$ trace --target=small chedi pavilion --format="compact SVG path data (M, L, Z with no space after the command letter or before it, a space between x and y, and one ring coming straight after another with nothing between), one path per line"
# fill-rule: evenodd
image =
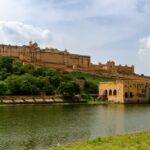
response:
M99 93L100 97L105 98L103 99L108 99L108 101L111 101L117 103L149 103L150 101L150 81L146 80L115 80L117 81L107 82L100 82L99 87Z

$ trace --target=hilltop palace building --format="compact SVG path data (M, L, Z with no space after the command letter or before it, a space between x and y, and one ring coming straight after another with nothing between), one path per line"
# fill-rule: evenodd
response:
M9 45L5 45L1 44L0 47L0 56L6 56L11 57L18 60L23 63L30 63L34 65L39 66L49 67L64 71L70 70L83 71L94 73L98 71L102 71L112 73L117 73L123 77L124 76L130 77L130 80L118 80L110 82L100 82L99 87L99 95L106 98L110 101L122 103L130 103L130 102L134 103L140 102L145 103L149 102L150 98L150 82L149 78L142 77L145 79L139 78L138 78L134 71L134 66L128 66L116 65L114 61L109 61L105 64L93 64L92 65L90 56L69 53L67 50L63 51L59 51L58 49L50 48L41 49L38 45L39 44L35 43L30 42L29 45L17 46Z
M117 81L107 82L100 82L99 87L99 95L103 97L109 101L110 101L118 103L149 103L150 101L150 81L146 80L115 80Z
M122 74L130 75L134 75L134 66L126 66L128 65L123 66L119 65L115 65L115 62L111 61L109 61L105 64L102 64L100 63L96 65L91 63L91 59L90 56L81 55L77 54L72 54L67 51L68 50L62 51L57 50L59 49L49 48L42 49L37 45L39 44L35 43L30 42L29 45L18 46L6 45L1 44L0 47L0 56L9 56L19 60L20 61L26 63L31 63L34 65L41 66L50 67L62 70L66 70L68 69L86 71L92 72L104 70L107 71L116 72Z

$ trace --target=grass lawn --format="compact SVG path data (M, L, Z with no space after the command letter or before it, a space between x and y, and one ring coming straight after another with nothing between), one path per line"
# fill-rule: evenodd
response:
M85 141L72 144L69 144L58 148L54 148L51 150L150 150L150 132L142 132L144 133L139 133L123 135L114 136L101 138L98 138L94 140L89 141Z
M74 79L77 78L81 78L81 77L85 78L85 80L94 84L98 85L100 81L113 81L115 80L110 78L98 77L98 76L87 73L81 72L69 72L65 75Z

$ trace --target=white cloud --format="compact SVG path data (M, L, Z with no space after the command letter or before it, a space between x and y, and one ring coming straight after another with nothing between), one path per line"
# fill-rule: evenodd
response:
M150 33L149 31L150 21L149 19L150 15L150 10L149 12L150 5L149 0L42 0L0 0L0 43L22 44L26 44L30 40L37 41L40 45L45 46L49 46L56 47L62 49L68 48L70 52L92 55L92 59L96 60L103 62L109 59L113 59L121 63L126 63L126 59L125 55L127 55L128 63L137 65L139 72L142 68L136 63L140 60L137 57L137 51L138 47L137 40L139 37L143 37ZM146 37L145 41L141 42L145 46L141 46L138 55L141 61L145 62L149 58L149 45L150 45ZM143 58L147 58L146 60ZM142 71L142 73L146 70Z
M58 40L54 38L57 38L54 34L47 29L44 29L30 25L27 25L20 22L5 22L0 21L0 43L11 44L25 44L29 42L30 41L34 41L38 42L41 46L50 46L56 40Z
M150 62L150 36L147 37L141 38L140 41L140 47L141 47L138 51L138 55L140 59L140 60L143 64L144 65L148 66L146 67L150 69L150 64L149 66Z
M73 21L82 19L86 19L90 17L104 16L113 15L128 15L128 16L135 12L137 0L103 0L105 1L99 0L48 0L41 1L37 0L12 0L1 0L0 3L0 18L4 20L8 20L27 21L31 21L33 20L37 22L37 20L41 20L45 21L49 20L49 22L68 21Z

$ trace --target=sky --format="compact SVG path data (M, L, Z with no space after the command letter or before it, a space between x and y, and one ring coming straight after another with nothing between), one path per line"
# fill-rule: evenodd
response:
M62 50L66 49L70 52L86 55L90 55L93 63L105 63L109 60L114 60L118 66L119 64L126 65L135 65L135 73L141 74L150 75L150 4L150 0L0 0L0 43L6 44L23 45L28 44L29 41L37 42L41 47L53 47Z

